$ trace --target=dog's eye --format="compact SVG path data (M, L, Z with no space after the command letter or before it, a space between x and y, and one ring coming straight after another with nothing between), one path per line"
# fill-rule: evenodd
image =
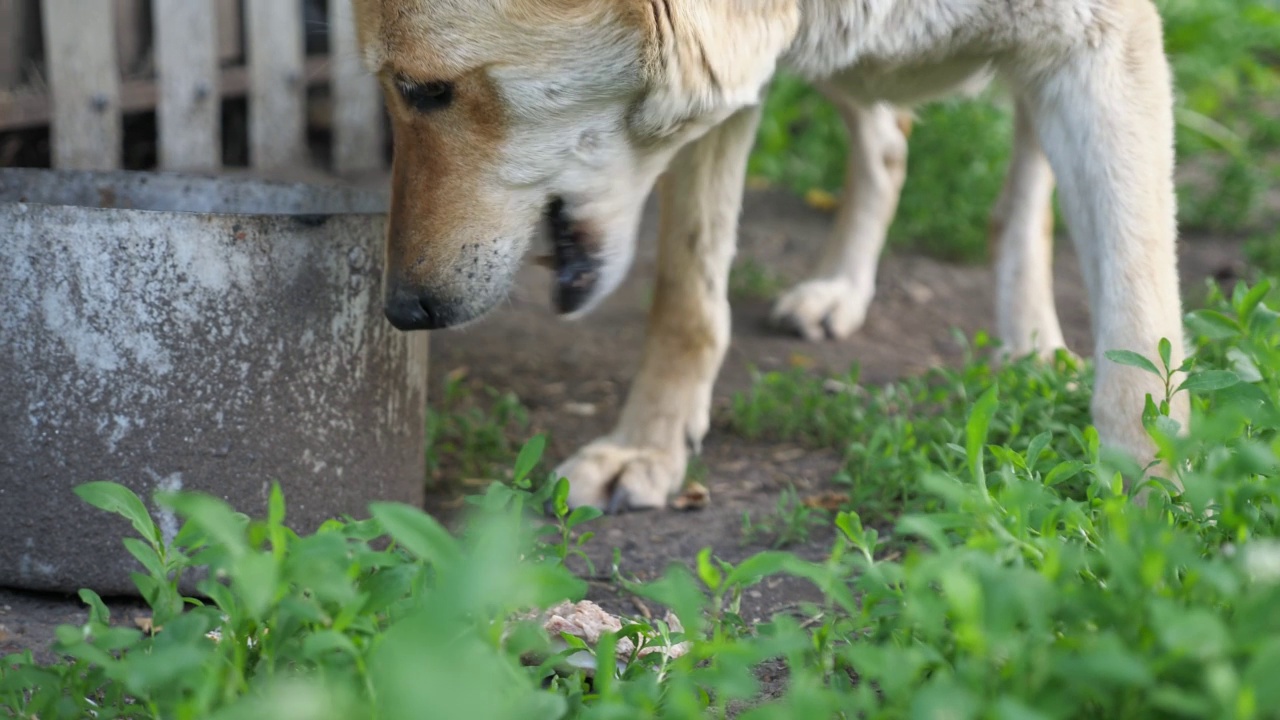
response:
M411 82L404 79L396 83L407 105L420 112L428 112L445 108L451 103L453 96L453 84L448 82L435 81L423 83Z

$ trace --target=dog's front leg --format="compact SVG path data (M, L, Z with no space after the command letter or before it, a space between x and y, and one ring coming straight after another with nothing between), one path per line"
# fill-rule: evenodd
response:
M661 217L657 275L641 365L614 432L584 447L556 470L569 480L571 506L592 505L613 511L661 507L683 481L689 451L697 452L708 429L712 389L730 339L730 309L727 292L729 270L734 255L747 161L759 119L758 107L740 111L681 151L659 182Z

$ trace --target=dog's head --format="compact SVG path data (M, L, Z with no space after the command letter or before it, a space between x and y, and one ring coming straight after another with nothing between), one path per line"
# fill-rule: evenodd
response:
M502 300L540 222L550 230L557 310L570 315L585 313L618 285L630 265L641 207L655 180L678 149L738 109L755 103L796 28L794 0L353 0L363 58L381 81L393 127L394 153L385 281L387 318L400 329L434 329L474 321Z

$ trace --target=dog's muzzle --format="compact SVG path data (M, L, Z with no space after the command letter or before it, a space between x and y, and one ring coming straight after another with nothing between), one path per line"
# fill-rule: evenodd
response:
M571 313L583 306L591 296L599 280L600 260L589 252L587 234L568 216L563 199L555 197L547 206L546 215L553 245L552 254L544 263L551 267L554 275L553 297L555 306L561 314Z

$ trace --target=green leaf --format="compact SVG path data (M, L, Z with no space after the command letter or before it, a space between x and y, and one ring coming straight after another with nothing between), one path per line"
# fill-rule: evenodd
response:
M377 502L370 504L370 513L398 543L420 559L437 564L454 564L458 557L458 549L455 540L440 523L415 507L400 503Z
M972 692L947 677L937 677L930 681L916 693L912 701L909 717L913 720L967 720L978 717L980 706L979 701Z
M1209 370L1192 374L1185 379L1178 388L1179 391L1186 390L1186 391L1207 392L1227 388L1240 382L1240 378L1236 373L1226 370Z
M719 589L723 581L723 576L720 570L711 561L711 548L707 547L701 550L697 555L696 564L698 576L707 587L714 592Z
M90 622L102 625L109 625L110 621L110 613L98 594L93 590L85 588L80 590L78 594L81 600L90 607Z
M1076 476L1084 467L1084 463L1072 460L1060 463L1052 469L1044 479L1044 484L1049 487L1052 487Z
M141 500L129 489L117 483L101 481L83 484L76 487L74 491L82 500L97 508L123 516L130 521L137 532L145 539L157 546L163 542L158 530Z
M1153 682L1153 675L1143 659L1132 652L1111 631L1099 637L1092 647L1084 649L1075 655L1059 659L1057 672L1064 677L1072 677L1074 682L1114 687L1147 687Z
M283 493L279 482L273 482L271 488L268 500L268 517L267 522L270 527L277 527L282 526L285 518L286 510Z
M1052 716L1038 710L1015 698L1005 696L997 701L994 708L996 720L1052 720Z
M706 621L702 612L707 603L707 598L698 586L687 566L674 562L659 579L648 583L637 585L625 583L626 587L642 597L650 599L667 606L672 610L690 636L696 636L705 625Z
M1280 676L1280 638L1272 638L1265 641L1253 655L1244 674L1245 683L1253 688L1257 694L1256 701L1259 706L1265 708L1280 707L1280 683L1275 682Z
M535 466L544 452L546 441L545 435L539 434L533 437L522 446L514 467L513 482L518 483L528 476Z
M864 541L864 529L859 514L854 511L842 511L837 514L835 524L855 546L860 546Z
M928 541L936 550L941 550L950 546L944 530L933 516L919 514L908 514L901 517L896 524L895 533L905 535L913 535Z
M1241 382L1252 383L1257 383L1261 381L1263 376L1254 360L1240 348L1232 347L1227 350L1226 357L1232 369L1239 377Z
M1163 365L1166 374L1172 369L1171 364L1171 344L1168 338L1162 337L1158 343L1158 353Z
M159 557L152 546L136 538L124 538L122 542L127 550L153 577L164 579L166 574Z
M983 447L986 443L990 423L995 413L998 396L998 387L994 385L981 395L974 405L966 426L966 449L970 473L979 486L985 489L985 473L983 465Z
M583 523L596 519L602 516L603 512L599 509L593 506L584 506L579 507L572 511L565 522L566 528L572 528Z
M1244 295L1237 304L1237 310L1238 316L1242 324L1247 324L1250 316L1254 310L1262 301L1270 291L1270 283L1265 279L1260 281Z
M1118 364L1133 367L1147 371L1156 376L1161 377L1161 373L1151 360L1135 352L1127 350L1110 350L1103 354L1106 358Z
M231 557L236 558L248 551L245 518L224 501L204 493L191 492L157 493L156 502L169 507L187 519L189 525L194 525L214 543Z
M558 634L562 640L572 649L577 650L583 650L590 651L589 647L581 637L567 632L562 632Z
M255 619L264 619L270 609L275 597L279 575L279 569L275 557L267 553L251 552L241 557L235 564L233 581L235 590L242 600L246 611Z
M1195 330L1212 339L1219 340L1234 337L1241 333L1243 329L1237 320L1219 311L1210 309L1202 309L1190 313L1188 317L1189 324Z
M359 657L359 652L351 639L343 633L332 630L320 630L307 636L302 645L302 653L305 658L315 661L319 659L322 655L334 652L339 652L347 654L353 657Z
M1027 463L1021 455L1012 449L997 445L988 445L987 449L996 459L1000 464L1010 466L1024 471L1029 469Z
M1035 467L1044 451L1052 441L1052 433L1049 431L1045 431L1034 437L1029 444L1025 457L1026 464L1031 468Z
M766 577L783 573L791 566L794 556L789 553L774 551L765 551L749 557L744 560L731 570L724 579L724 584L728 587L740 586L744 587L755 583Z
M125 684L131 692L144 697L149 696L152 690L176 684L181 687L183 681L196 676L207 658L213 653L214 647L212 643L194 644L172 644L156 647L149 653L139 653L128 655L128 662L123 664Z
M366 595L364 611L370 614L380 613L407 594L418 571L417 565L401 564L391 567L384 568L366 578L360 588Z
M565 517L569 511L568 506L568 496L570 488L567 478L559 478L556 482L552 499L554 511L557 518Z

